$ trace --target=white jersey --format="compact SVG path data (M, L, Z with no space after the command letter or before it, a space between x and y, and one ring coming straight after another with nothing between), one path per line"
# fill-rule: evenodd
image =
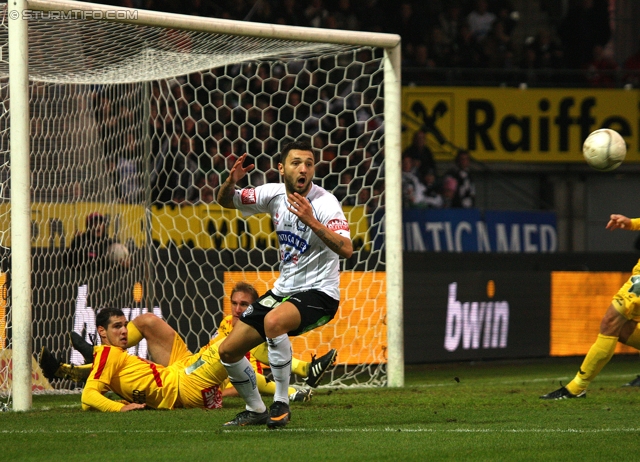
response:
M313 289L323 292L335 299L340 300L339 279L339 255L330 249L310 228L300 221L296 215L289 211L285 187L283 183L271 183L253 188L236 189L233 200L234 205L245 217L258 213L269 213L276 231L280 247L280 274L272 290L276 295L283 296ZM349 225L338 201L331 193L313 183L306 197L310 202L316 219L331 230L350 239Z

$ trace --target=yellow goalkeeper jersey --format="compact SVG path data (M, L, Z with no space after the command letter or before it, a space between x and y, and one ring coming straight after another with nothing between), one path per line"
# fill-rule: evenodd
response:
M125 403L110 400L103 395L108 391L112 391L128 402L143 404L155 409L171 409L180 407L213 409L222 407L220 385L227 379L227 373L219 358L218 349L219 342L214 339L196 354L181 355L169 366L165 367L129 354L121 348L103 345L96 347L93 367L82 394L82 409L95 409L105 412L119 412ZM184 352L188 353L185 346Z
M92 369L82 394L82 405L84 410L92 408L105 412L119 412L125 403L113 401L102 395L108 391L112 391L128 402L143 404L156 409L170 409L174 408L178 399L178 370L173 367L165 367L129 354L121 348L107 345L100 345L94 349L94 360Z

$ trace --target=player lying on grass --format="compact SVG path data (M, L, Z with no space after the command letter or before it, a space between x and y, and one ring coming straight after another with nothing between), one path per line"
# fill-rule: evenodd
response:
M138 344L142 338L146 338L151 356L159 365L168 366L171 358L166 352L172 347L173 338L178 335L168 324L153 314L147 313L136 318L127 324L128 340L125 348L129 348ZM83 340L79 335L72 333L72 343L85 357L88 364L81 366L65 364L57 360L44 347L40 357L40 364L45 376L51 380L56 377L78 381L85 381L89 376L94 353L93 346ZM240 281L233 289L231 295L232 314L224 318L216 335L209 344L218 343L227 336L238 318L258 296L252 285ZM299 375L306 378L307 386L316 387L327 368L333 364L337 351L331 350L320 358L313 358L311 363L298 360L294 361L293 370ZM273 395L275 388L274 382L267 380L261 373L261 363L269 364L266 345L260 345L252 352L251 361L256 371L257 384L261 393ZM311 389L299 387L289 387L289 396L292 401L306 401L311 398ZM221 387L223 396L233 396L237 394L229 381L225 381Z
M540 397L551 400L586 397L586 391L589 385L613 356L617 342L625 344L640 350L640 330L637 325L640 318L640 259L633 269L631 276L613 297L612 301L604 315L600 325L600 332L583 361L578 372L572 381L556 390ZM640 218L630 219L624 215L612 214L606 228L610 230L621 229L640 231ZM638 386L637 379L626 385Z

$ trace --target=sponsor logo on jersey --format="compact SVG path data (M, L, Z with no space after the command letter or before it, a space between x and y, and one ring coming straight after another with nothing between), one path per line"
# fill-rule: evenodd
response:
M204 408L209 409L217 409L222 407L222 394L218 386L214 384L214 386L204 389L201 392L203 400Z
M243 312L241 316L244 318L251 315L253 312L253 306L251 305L250 304L244 312Z
M271 296L268 296L259 301L260 305L261 305L267 308L272 308L277 306L281 303L280 302Z
M280 243L282 245L290 246L296 249L301 253L305 253L308 249L309 245L307 241L301 237L291 232L287 231L277 231L277 235Z
M253 188L246 188L241 191L241 200L242 204L248 205L257 203L256 202L256 198L255 189Z
M332 230L333 231L350 231L349 225L348 221L341 219L331 219L327 224L328 229Z

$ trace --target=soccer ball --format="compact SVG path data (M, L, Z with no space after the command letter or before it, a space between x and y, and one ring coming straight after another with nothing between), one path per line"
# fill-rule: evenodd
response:
M127 264L129 257L129 252L126 246L120 243L114 243L110 245L107 254L110 262L118 264Z
M619 133L610 129L604 128L592 132L586 139L583 145L583 155L587 163L593 168L600 171L610 171L616 169L624 161L626 154L626 143Z

